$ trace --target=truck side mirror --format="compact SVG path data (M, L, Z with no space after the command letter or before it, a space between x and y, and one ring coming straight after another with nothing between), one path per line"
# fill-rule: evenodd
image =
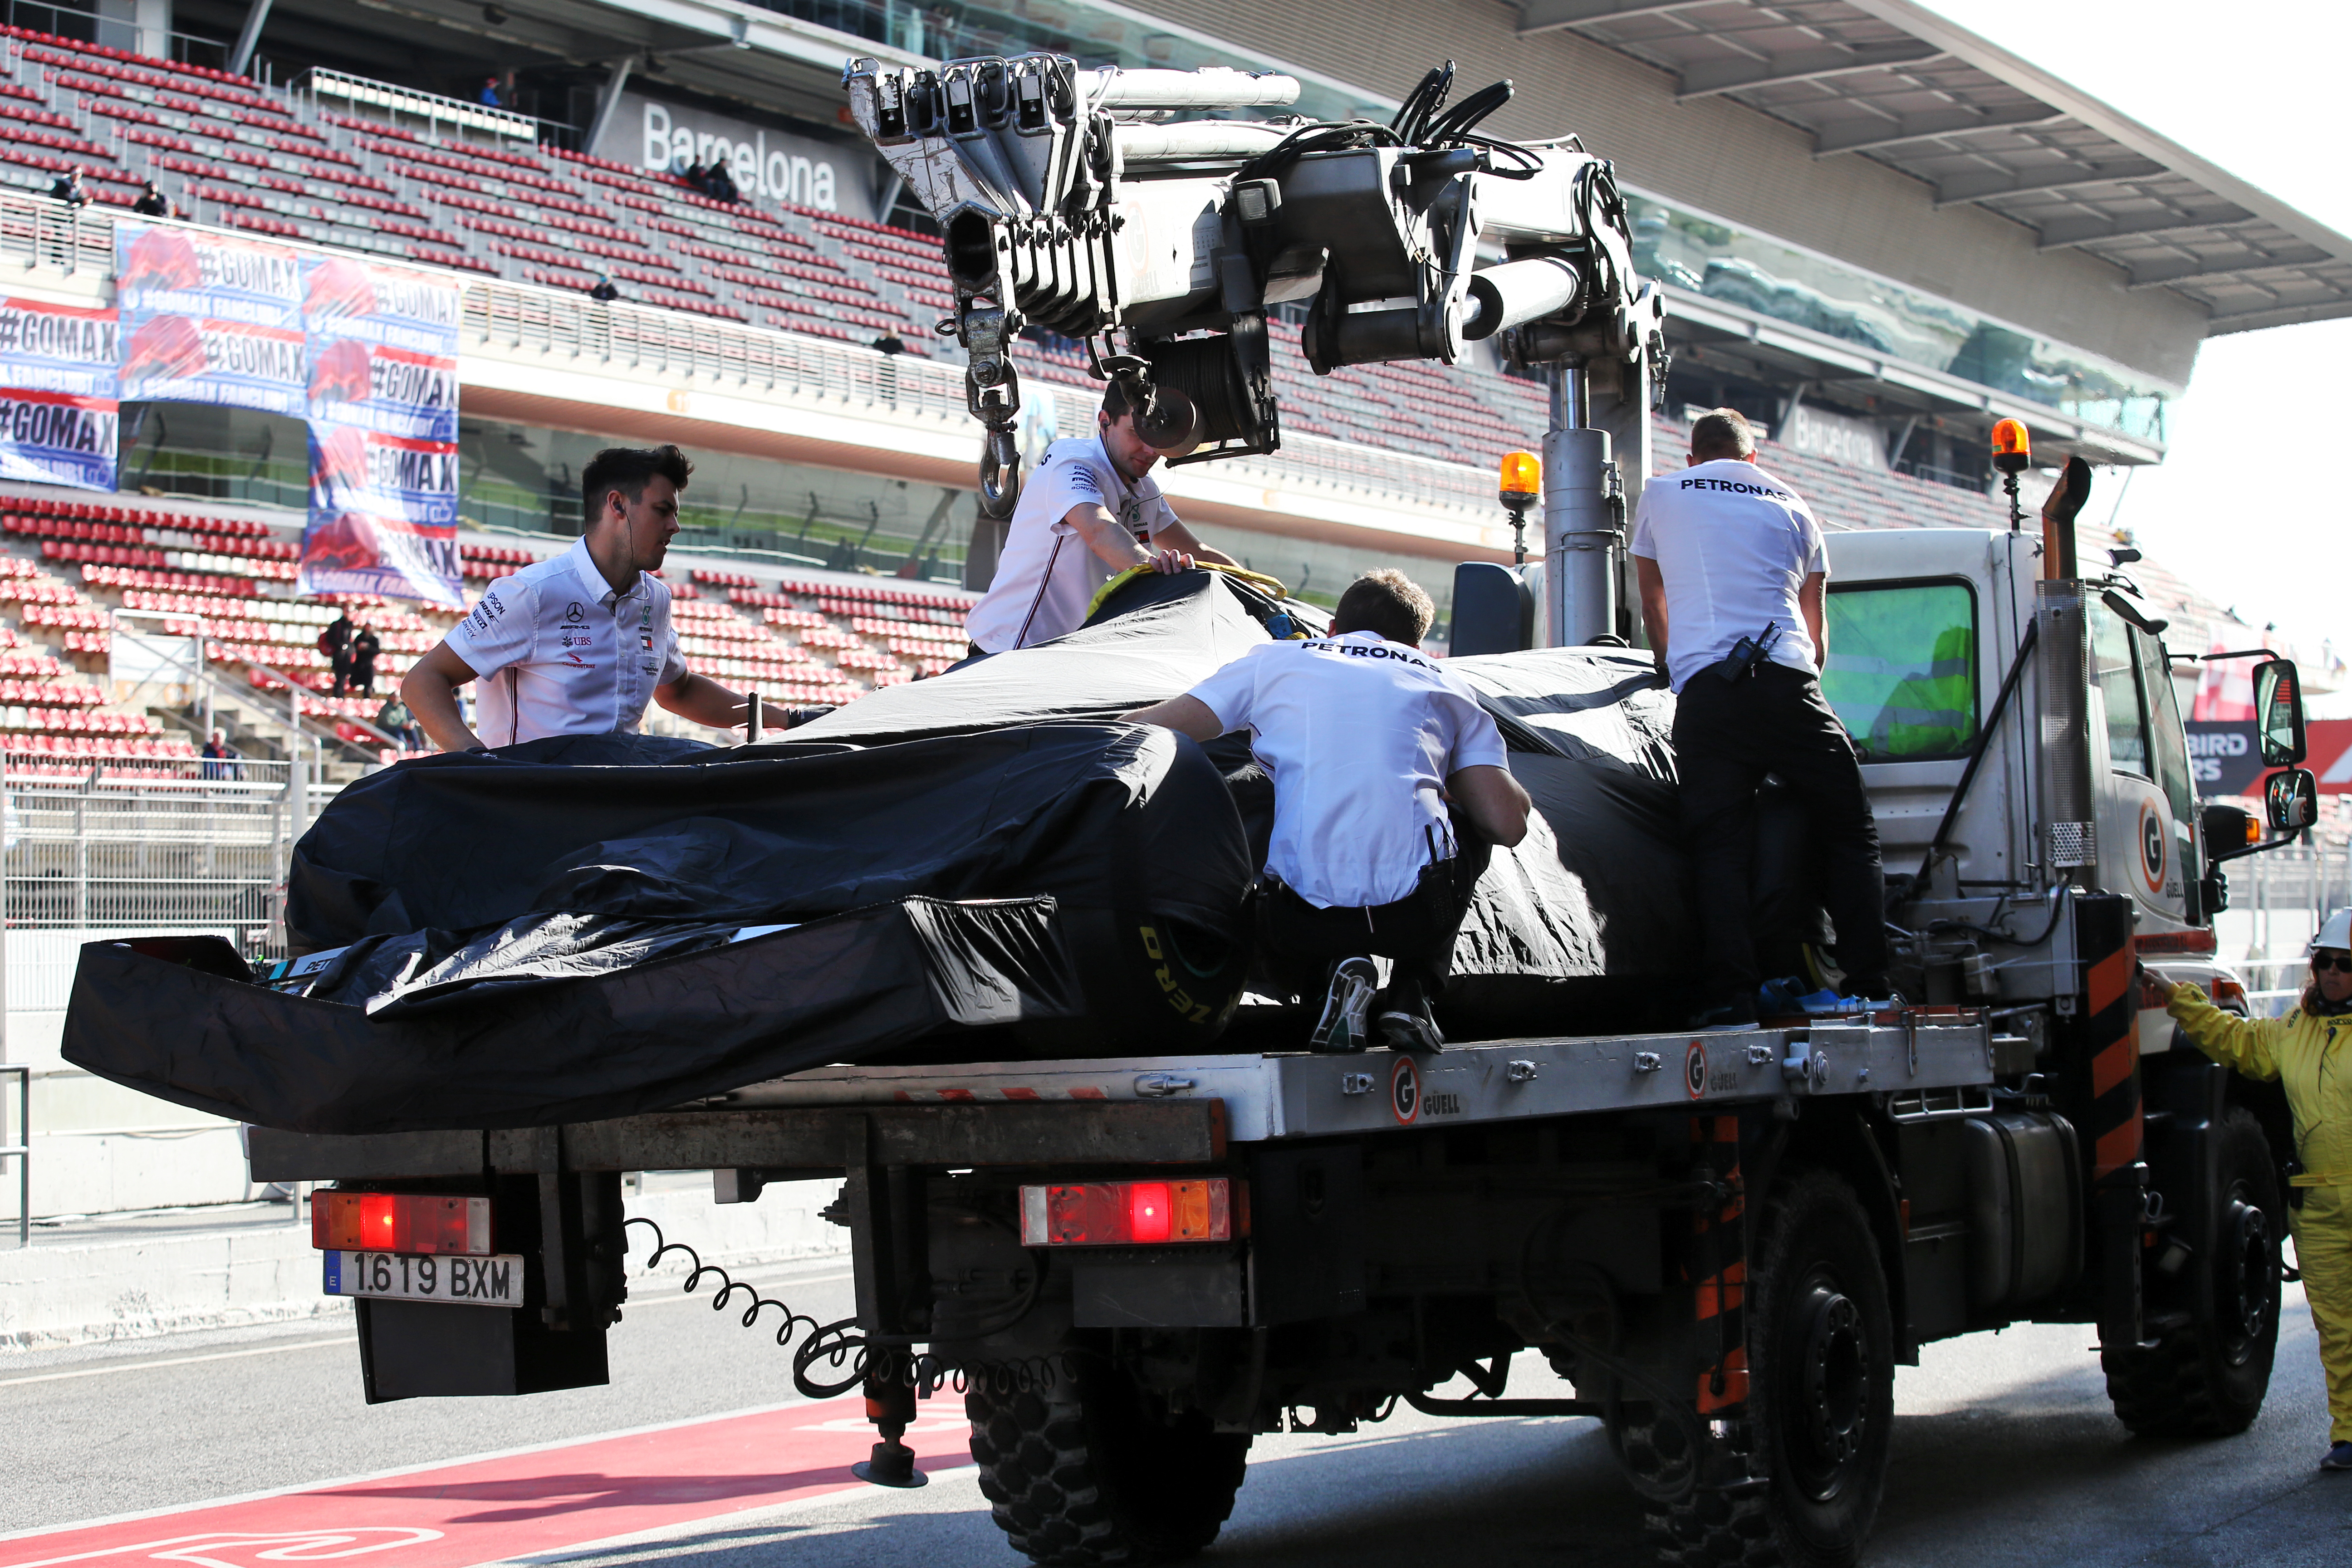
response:
M1533 647L1535 597L1522 573L1492 563L1461 563L1455 567L1451 614L1450 658L1523 651Z
M2272 826L2282 833L2298 831L2310 826L2317 819L2316 782L2312 773L2299 767L2271 774L2264 786L2265 815Z
M2296 667L2290 659L2268 659L2257 665L2252 671L2257 735L2263 765L2269 768L2290 767L2304 761L2307 753L2305 725Z

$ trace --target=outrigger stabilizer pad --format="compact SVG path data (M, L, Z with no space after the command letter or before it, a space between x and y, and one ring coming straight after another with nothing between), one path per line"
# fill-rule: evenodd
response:
M914 1468L915 1455L912 1449L898 1440L899 1429L895 1423L883 1426L884 1440L874 1444L869 1460L855 1463L851 1468L853 1475L861 1480L878 1486L906 1489L918 1489L927 1485L929 1477Z
M875 1424L881 1440L873 1446L869 1459L851 1466L853 1476L870 1484L897 1489L916 1489L927 1484L928 1478L914 1468L915 1452L899 1439L916 1415L914 1389L902 1382L869 1376L865 1390L866 1416Z

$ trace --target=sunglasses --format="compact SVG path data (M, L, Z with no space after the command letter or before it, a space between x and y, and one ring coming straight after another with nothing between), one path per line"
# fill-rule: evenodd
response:
M2333 972L2343 973L2352 973L2352 952L2338 952L2332 954L2315 953L2311 961L2312 967L2315 973Z

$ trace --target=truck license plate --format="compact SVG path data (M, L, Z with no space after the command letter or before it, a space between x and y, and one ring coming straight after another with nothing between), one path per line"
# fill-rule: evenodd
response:
M324 1250L324 1294L461 1304L519 1307L523 1305L523 1259L515 1254L486 1257L407 1255L343 1250Z

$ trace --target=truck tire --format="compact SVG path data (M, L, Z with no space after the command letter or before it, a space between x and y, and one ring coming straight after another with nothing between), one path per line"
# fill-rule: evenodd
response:
M2260 1413L2272 1372L2279 1324L2282 1214L2273 1156L2257 1119L2243 1107L2232 1107L2217 1129L2217 1245L2212 1257L2190 1263L2209 1269L2213 1310L2209 1320L2173 1329L2155 1349L2102 1350L2101 1362L2115 1414L2135 1434L2149 1436L2213 1438L2247 1430Z
M1013 1548L1049 1568L1176 1563L1197 1553L1217 1538L1244 1477L1249 1435L1215 1433L1208 1417L1195 1411L1173 1415L1118 1369L1087 1357L1077 1376L1042 1390L1002 1394L975 1385L965 1401L971 1429L971 1449L992 1517Z
M1799 1173L1775 1192L1751 1266L1747 1297L1752 1472L1768 1479L1754 1492L1696 1491L1673 1506L1647 1504L1650 1532L1662 1562L1675 1568L1845 1568L1857 1561L1883 1497L1893 1427L1894 1340L1889 1294L1879 1250L1867 1217L1849 1186L1832 1173ZM1627 1456L1686 1447L1664 1430L1636 1431L1630 1422L1622 1447Z

